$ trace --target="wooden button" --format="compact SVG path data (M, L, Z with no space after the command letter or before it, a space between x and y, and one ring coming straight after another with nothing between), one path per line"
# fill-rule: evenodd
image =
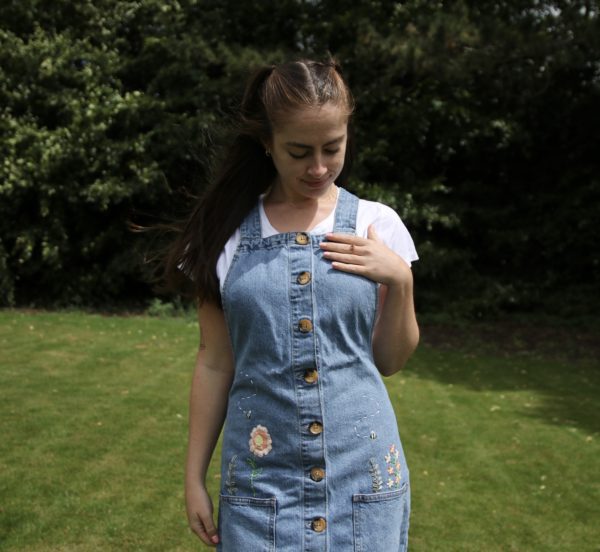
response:
M295 239L296 243L300 245L305 245L309 243L309 236L305 233L297 233Z
M307 369L304 374L304 379L306 383L311 384L315 383L318 379L318 373L316 369Z
M310 477L313 481L318 482L319 482L324 479L325 475L325 471L321 468L317 467L313 467L310 471Z
M323 429L322 423L318 422L312 422L309 426L309 432L314 435L318 435L322 433Z
M303 333L307 333L311 331L313 327L312 322L308 319L301 319L298 324L299 330Z
M325 519L321 517L320 518L316 518L312 521L311 526L311 527L314 531L319 533L325 531L326 527L327 524Z
M311 279L311 275L310 272L305 271L303 272L302 272L298 275L297 280L298 284L303 285L305 285L309 283Z

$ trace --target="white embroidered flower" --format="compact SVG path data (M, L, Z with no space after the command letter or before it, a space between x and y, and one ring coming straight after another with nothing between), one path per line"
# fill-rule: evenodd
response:
M256 456L261 457L267 455L272 449L272 440L267 428L261 425L258 425L252 429L249 444L250 451Z

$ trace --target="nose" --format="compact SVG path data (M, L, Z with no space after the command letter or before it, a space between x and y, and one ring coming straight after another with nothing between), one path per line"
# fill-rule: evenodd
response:
M319 179L326 175L328 170L325 164L324 164L322 156L317 154L311 158L311 162L308 168L307 173L312 177L310 178Z

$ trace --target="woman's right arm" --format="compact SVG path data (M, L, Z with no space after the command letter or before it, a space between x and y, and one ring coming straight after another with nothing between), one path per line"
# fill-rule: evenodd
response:
M225 419L227 400L234 372L233 356L223 311L214 304L204 303L198 310L201 338L191 388L189 410L189 435L185 479L186 508L190 527L205 544L215 546L218 542L217 530L214 522L212 502L206 488L205 479L209 463Z

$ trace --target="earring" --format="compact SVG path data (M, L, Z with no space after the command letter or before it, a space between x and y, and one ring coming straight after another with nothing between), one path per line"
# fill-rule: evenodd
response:
M268 157L272 156L271 155L271 153L269 149L266 149L265 151L265 155Z

